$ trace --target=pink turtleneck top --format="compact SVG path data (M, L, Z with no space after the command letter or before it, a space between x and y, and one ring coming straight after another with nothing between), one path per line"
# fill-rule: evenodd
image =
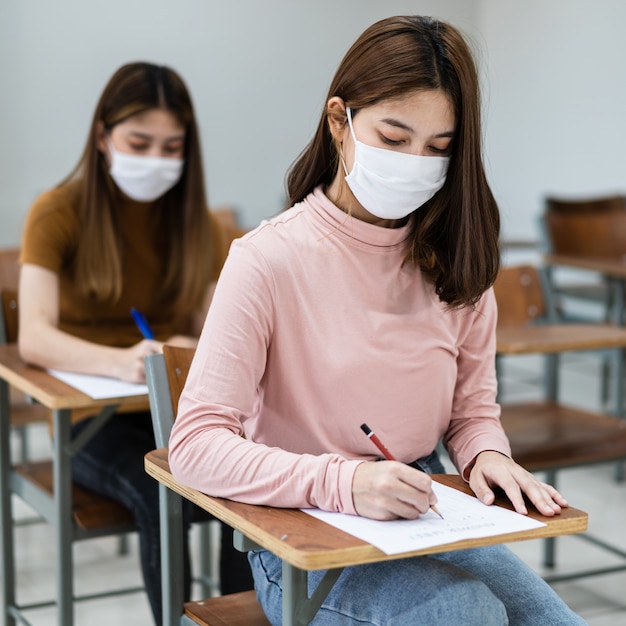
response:
M488 448L510 456L509 444L500 423L496 397L495 352L496 301L490 288L475 307L449 310L416 267L403 263L407 227L388 229L360 221L339 210L318 188L303 201L234 242L221 275L179 406L179 412L170 439L169 463L176 479L203 492L244 502L285 507L314 507L353 514L352 479L358 463L381 456L359 427L367 422L399 461L410 462L433 451L441 437L458 471L467 478L474 457Z

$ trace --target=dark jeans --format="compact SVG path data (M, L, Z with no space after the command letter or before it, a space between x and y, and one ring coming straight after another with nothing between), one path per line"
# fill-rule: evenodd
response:
M144 455L156 447L149 412L129 414L115 414L104 426L72 460L72 477L76 483L122 503L133 513L139 537L141 565L146 589L156 624L162 624L162 613L158 482L144 471ZM235 550L232 544L232 530L222 524L222 539L220 563L221 589L223 594L252 589L253 583L246 555ZM186 599L190 596L190 570L188 532L191 521L194 517L194 505L185 499L183 504L185 577L184 584ZM89 420L83 420L72 428L72 437L77 436L88 424Z
M445 467L441 461L437 451L435 451L408 464L409 465L414 468L429 474L442 474L446 473Z

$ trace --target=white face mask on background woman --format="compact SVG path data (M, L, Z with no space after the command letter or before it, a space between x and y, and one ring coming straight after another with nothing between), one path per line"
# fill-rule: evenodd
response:
M345 179L355 197L368 212L382 219L402 219L431 199L444 185L450 157L424 156L405 153L369 146L357 140L354 132L350 107L346 111L350 130L355 145L353 166L349 174L342 158L344 169L346 173Z
M134 200L142 202L150 202L156 200L168 191L179 181L183 171L184 159L130 154L117 151L109 140L109 148L111 157L110 174L116 184L125 195Z

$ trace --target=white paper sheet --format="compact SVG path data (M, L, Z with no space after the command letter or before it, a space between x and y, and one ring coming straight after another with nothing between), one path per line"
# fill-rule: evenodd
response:
M306 513L359 538L373 545L389 555L418 550L466 539L492 536L542 527L544 523L501 507L484 505L476 498L439 483L433 482L433 489L438 499L437 507L445 519L442 519L431 511L415 520L403 520L379 521L361 517L312 509L302 509Z
M49 369L48 372L53 376L59 379L89 396L95 399L118 398L148 394L148 389L146 384L136 384L123 381L114 378L73 373Z

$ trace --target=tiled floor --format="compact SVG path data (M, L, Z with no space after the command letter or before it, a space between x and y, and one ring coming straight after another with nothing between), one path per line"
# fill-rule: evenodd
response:
M606 465L590 469L570 470L560 474L560 488L573 505L590 512L590 529L610 541L617 543L626 551L626 485L614 482L614 466ZM83 542L75 546L76 592L91 593L110 587L141 584L141 576L138 564L136 538L131 536L129 556L117 556L117 540L109 538ZM626 625L626 573L618 573L556 584L555 588L562 597L593 626ZM50 528L45 523L20 527L16 532L19 592L20 600L32 602L50 597L54 592L55 572L55 550ZM151 625L151 616L144 593L79 603L76 612L76 625L107 626L122 624ZM564 393L581 406L599 408L598 384L599 359L591 357L570 357L564 364ZM608 554L575 537L559 539L557 572L619 562ZM533 567L540 571L541 544L537 542L512 543L510 547ZM529 359L507 367L504 372L517 380L520 374L531 381L537 377L539 362ZM30 612L33 626L57 626L53 609L47 608ZM509 398L536 394L536 387L508 383L506 387ZM37 452L44 454L48 443L46 430L34 430L34 441ZM23 504L16 502L17 516L26 517L31 514Z

